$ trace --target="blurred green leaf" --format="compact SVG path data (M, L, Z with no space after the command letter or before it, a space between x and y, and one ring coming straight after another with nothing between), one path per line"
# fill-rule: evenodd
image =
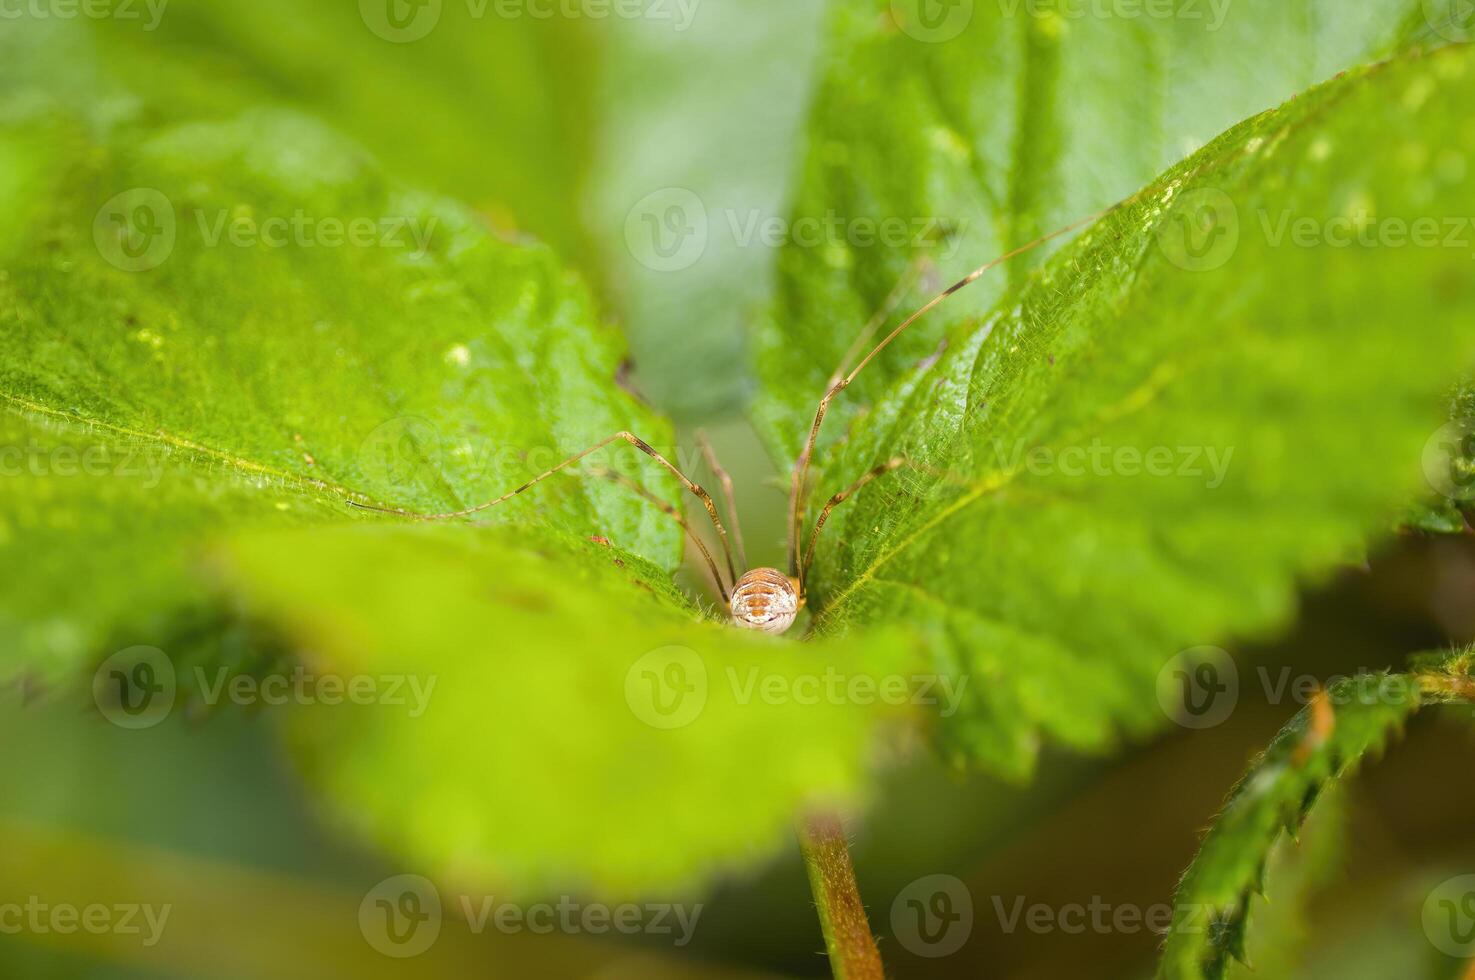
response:
M313 781L325 790L341 820L442 878L499 881L522 894L574 884L617 896L695 886L705 873L749 867L779 847L804 803L854 804L878 718L887 712L879 697L849 695L850 684L869 685L906 670L912 654L904 643L803 646L670 615L670 604L629 589L630 562L597 545L457 527L325 528L242 540L230 549L251 610L288 623L317 658L313 666L334 676L403 677L427 694L421 714L412 706L298 712L293 727ZM839 688L812 687L827 677L838 678Z
M795 459L830 371L899 284L909 282L889 324L983 262L1121 200L1234 124L1388 48L1394 36L1422 41L1411 21L1422 16L1421 0L1283 2L1279 0L1125 5L1020 1L938 4L928 0L838 0L832 5L826 61L809 112L808 141L789 218L796 237L779 253L775 296L756 333L756 368L761 385L753 410L755 422L777 460ZM832 439L954 327L1017 289L1053 246L1015 260L924 321L886 351L833 406ZM926 274L907 274L915 261Z
M1475 154L1475 117L1462 93L1471 72L1471 51L1451 48L1354 72L1235 128L1091 229L1028 281L1015 300L954 332L937 363L914 370L854 428L851 439L827 464L818 501L878 461L900 454L912 464L837 512L812 580L818 630L830 635L872 624L907 623L933 637L939 663L983 679L968 707L942 729L950 750L1012 775L1028 773L1045 734L1084 750L1109 746L1119 728L1141 734L1168 717L1150 693L1178 651L1277 627L1293 612L1297 583L1357 554L1366 536L1384 530L1401 497L1419 485L1420 450L1437 425L1443 393L1475 357L1469 247L1440 247L1442 234L1411 246L1408 228L1468 227L1475 186L1462 162ZM1358 229L1374 242L1339 248L1333 236Z
M1376 758L1422 704L1449 701L1451 689L1460 689L1459 699L1469 699L1471 657L1469 652L1449 658L1422 674L1368 674L1346 679L1329 687L1278 734L1262 756L1253 763L1224 806L1179 885L1174 898L1174 922L1166 940L1158 975L1165 980L1216 980L1225 976L1233 960L1244 960L1251 897L1265 892L1266 864L1283 831L1295 835L1328 786L1358 768L1365 759Z

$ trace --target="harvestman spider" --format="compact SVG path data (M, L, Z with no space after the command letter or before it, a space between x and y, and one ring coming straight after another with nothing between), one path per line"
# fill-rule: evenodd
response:
M427 520L450 520L474 515L499 505L616 441L624 440L673 474L703 505L716 532L732 586L730 591L711 552L677 508L622 474L600 467L589 474L615 482L645 499L677 522L701 554L736 627L778 634L788 631L806 602L808 577L820 534L833 510L869 483L908 464L901 456L877 465L827 501L811 530L808 547L801 552L808 471L829 405L889 345L912 324L949 297L1006 261L1080 228L1132 203L1133 197L1056 230L988 262L943 291L906 318L851 369L849 363L890 314L909 287L909 276L904 278L843 357L819 403L805 445L794 466L789 493L788 526L789 572L763 566L738 573L728 532L709 493L638 436L622 430L576 454L498 498L464 510L439 514L425 514L352 502L355 507ZM705 438L699 436L700 450L722 486L742 565L747 564L737 523L732 482Z

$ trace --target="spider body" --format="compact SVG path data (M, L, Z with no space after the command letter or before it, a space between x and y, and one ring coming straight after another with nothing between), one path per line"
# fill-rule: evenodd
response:
M738 579L731 593L730 610L734 625L740 628L778 634L786 632L793 624L802 605L799 580L786 575L774 568L756 568L747 572Z

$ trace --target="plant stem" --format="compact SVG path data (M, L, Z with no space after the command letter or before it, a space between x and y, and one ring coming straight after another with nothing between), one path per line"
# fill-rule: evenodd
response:
M832 813L811 814L800 829L801 845L826 944L827 952L835 980L884 980L882 961L870 928L856 882L847 842L841 820Z

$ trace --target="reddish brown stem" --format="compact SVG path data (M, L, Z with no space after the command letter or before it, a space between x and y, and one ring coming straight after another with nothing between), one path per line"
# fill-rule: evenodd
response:
M830 813L810 815L800 830L801 844L835 980L884 980L883 966L858 889L843 827L839 818Z

